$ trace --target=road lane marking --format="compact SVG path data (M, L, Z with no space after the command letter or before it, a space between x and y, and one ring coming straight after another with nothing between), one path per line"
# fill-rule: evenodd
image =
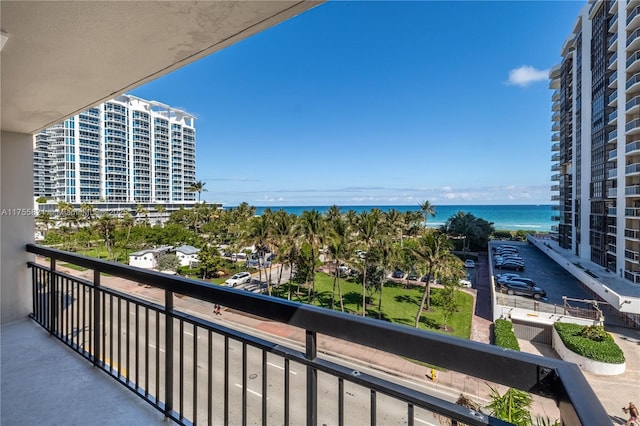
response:
M156 346L150 343L149 346L150 347L154 349L156 348ZM164 352L162 353L166 352L165 349L160 348L160 350L159 348L160 352Z
M414 417L414 420L424 424L430 425L432 424L428 422L420 419L418 417Z
M273 367L277 368L281 370L284 370L284 367L274 364L270 362L267 362L267 364ZM290 370L289 369L290 374L297 375L297 372Z
M262 394L259 393L248 388L247 387L247 392L251 393L259 397L262 397ZM241 389L242 389L242 385L237 383L235 383L235 386Z

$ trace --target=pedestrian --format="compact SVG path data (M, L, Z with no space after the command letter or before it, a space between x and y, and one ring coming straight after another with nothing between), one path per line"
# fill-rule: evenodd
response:
M628 406L629 407L624 407L622 408L624 412L630 416L626 423L626 426L639 426L639 419L640 415L638 409L635 405L634 403L630 402Z
M218 315L216 316L221 315L221 306L218 304L216 304L215 307L215 314Z

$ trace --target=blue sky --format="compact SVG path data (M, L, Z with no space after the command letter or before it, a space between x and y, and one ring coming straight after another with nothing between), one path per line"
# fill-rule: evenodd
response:
M551 91L548 87L548 69L560 61L560 50L585 2L571 1L470 1L371 2L343 1L327 3L134 90L132 94L183 108L196 116L197 148L197 178L206 183L203 200L234 206L244 201L257 206L368 205L415 205L428 199L434 205L511 204L550 204Z

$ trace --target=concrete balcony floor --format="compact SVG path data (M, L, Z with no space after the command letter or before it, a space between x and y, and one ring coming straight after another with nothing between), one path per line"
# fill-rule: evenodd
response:
M91 363L72 351L56 338L52 337L41 327L30 319L25 320L0 327L0 425L138 425L171 424L161 413L103 372L93 367Z

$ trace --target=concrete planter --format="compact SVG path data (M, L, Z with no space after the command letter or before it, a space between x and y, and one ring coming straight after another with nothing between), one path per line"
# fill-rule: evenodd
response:
M576 353L567 348L562 341L554 327L552 333L553 347L563 360L577 364L582 370L595 374L600 375L610 376L624 374L626 367L626 363L618 364L614 364L591 360Z

